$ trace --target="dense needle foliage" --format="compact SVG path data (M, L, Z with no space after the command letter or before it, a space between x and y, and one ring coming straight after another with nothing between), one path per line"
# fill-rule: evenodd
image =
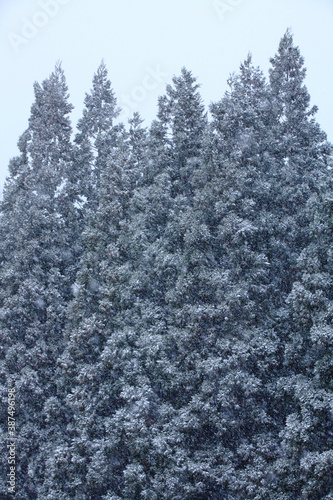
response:
M16 388L16 499L67 500L206 500L333 499L333 211L332 148L314 118L317 107L310 107L303 58L287 30L272 61L268 80L248 56L228 82L229 89L220 101L210 105L210 119L203 104L196 79L185 67L166 88L166 93L159 98L157 116L149 128L144 128L137 112L126 126L118 122L118 104L104 62L98 68L73 140L69 115L72 109L63 71L60 66L41 84L35 83L35 96L28 127L18 141L19 155L11 160L0 211L0 303L1 459L0 498L12 498L7 485L7 390Z

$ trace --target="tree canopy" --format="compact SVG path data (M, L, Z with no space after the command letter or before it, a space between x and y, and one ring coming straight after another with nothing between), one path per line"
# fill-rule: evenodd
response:
M126 125L119 123L117 101L104 61L97 69L74 136L72 131L68 90L61 64L44 82L34 84L35 96L27 129L18 140L19 154L11 160L0 211L0 370L2 407L7 408L8 390L16 389L15 499L108 500L333 499L333 329L333 208L332 147L315 119L317 108L310 105L303 58L289 30L281 40L267 78L248 56L228 81L228 91L206 111L196 77L184 67L159 98L156 118L148 128L136 112ZM8 422L5 410L0 415L1 435L0 498L13 498L8 489Z

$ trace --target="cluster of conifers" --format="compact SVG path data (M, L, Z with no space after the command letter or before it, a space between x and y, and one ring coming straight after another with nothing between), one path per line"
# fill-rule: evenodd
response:
M60 66L41 84L37 84L28 128L19 141L19 155L11 161L0 213L0 376L4 408L8 390L16 389L16 499L107 500L333 499L332 372L333 262L332 239L333 223L332 150L314 117L304 79L303 60L288 31L281 40L267 79L248 57L229 81L229 92L206 113L195 78L185 69L167 87L165 95L159 99L157 117L147 130L136 113L127 126L117 123L117 104L104 63L98 69L73 141L69 115L71 111L64 74ZM1 498L11 498L6 483L8 470L5 438L1 440L0 483ZM7 417L1 412L1 431L6 437Z

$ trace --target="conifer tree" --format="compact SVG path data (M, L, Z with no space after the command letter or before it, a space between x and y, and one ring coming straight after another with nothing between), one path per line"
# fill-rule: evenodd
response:
M299 280L294 283L292 291L288 298L291 318L289 335L285 347L285 370L288 375L279 381L278 389L288 403L284 425L281 434L282 445L281 454L276 466L280 479L280 491L294 498L331 498L333 490L332 474L333 442L332 430L333 426L332 415L333 388L332 379L333 370L332 363L332 278L332 179L328 170L329 177L322 180L320 192L308 201L307 214L310 221L309 232L310 243L303 251L298 260L298 266L301 274Z
M1 208L1 242L0 293L2 350L1 361L1 375L4 388L15 386L17 395L17 447L20 451L17 460L17 499L37 498L39 487L44 479L44 463L53 435L61 433L62 414L61 405L57 399L55 375L56 360L64 348L63 337L66 305L71 296L71 286L74 280L76 252L74 245L77 228L76 196L72 168L71 127L68 115L73 107L68 102L67 88L62 68L58 65L50 77L41 84L35 83L35 101L32 106L28 130L21 138L19 144L21 155L12 161Z
M164 483L162 479L167 460L156 446L160 441L161 426L170 424L173 397L172 384L178 385L176 365L171 358L172 340L168 327L170 313L166 298L174 280L175 269L172 260L176 261L179 244L170 242L170 230L177 217L177 206L190 207L187 185L189 177L183 178L185 170L190 168L188 164L198 153L197 142L201 140L194 133L197 143L193 139L185 148L185 137L180 141L180 131L175 123L177 117L182 117L188 132L192 132L190 120L201 126L202 133L206 124L206 120L195 82L189 72L183 69L181 77L174 79L175 88L180 88L175 94L170 86L167 91L167 95L160 99L158 120L153 124L149 138L149 158L140 155L141 167L129 209L130 218L128 226L119 239L126 251L126 258L118 275L121 285L110 303L120 303L118 313L113 314L114 321L109 338L102 353L98 367L105 381L101 386L110 399L104 417L105 434L99 437L96 443L95 459L88 468L92 479L101 481L102 476L107 478L103 486L108 488L104 498L137 498L142 495L153 499L164 490ZM180 142L179 148L175 147L176 136ZM188 113L190 104L193 112ZM191 114L196 114L196 121ZM166 494L171 494L170 487Z
M280 291L278 295L281 305L291 290L292 282L297 279L296 262L299 255L309 242L308 221L305 208L309 198L318 191L318 184L321 176L326 169L326 160L329 150L325 135L315 120L316 106L310 107L310 96L304 83L306 72L303 58L298 47L294 46L292 35L288 29L280 42L277 54L271 59L270 80L270 86L276 121L274 129L274 161L271 166L271 176L273 180L270 194L272 199L272 236L268 239L270 247L271 272Z
M270 172L270 221L266 238L268 256L270 264L270 281L274 284L275 292L273 315L275 328L280 340L280 350L279 378L274 392L276 409L280 408L278 418L281 431L282 447L276 468L278 479L277 494L284 498L313 498L324 493L325 489L321 489L321 480L311 479L310 464L306 475L301 469L300 463L311 463L303 458L307 452L305 419L311 428L315 419L326 422L325 407L326 403L314 410L308 398L321 397L313 384L314 364L309 360L313 356L308 324L303 323L305 309L300 304L307 301L310 293L301 283L307 274L304 267L311 248L316 247L311 211L307 206L318 197L327 171L330 148L325 135L315 120L316 107L310 107L310 96L304 84L305 74L304 62L298 47L294 47L292 34L288 30L281 40L277 55L271 59L272 67L270 71L270 93L276 122L273 129ZM304 487L304 481L309 481L308 487ZM319 298L320 290L313 293ZM304 298L300 300L300 293L304 293ZM317 472L321 469L318 463ZM311 284L311 292L315 291ZM300 430L304 423L304 431Z
M263 498L269 489L267 485L274 454L273 432L269 432L272 422L267 403L269 399L265 383L274 364L276 341L265 315L269 301L268 264L264 249L260 244L261 231L260 214L267 202L265 179L265 167L270 159L265 148L269 142L270 106L266 84L260 71L253 67L249 57L241 67L240 74L230 80L231 92L211 108L214 120L198 170L194 172L193 182L197 182L192 207L182 220L183 242L176 286L169 289L168 298L172 305L173 333L179 379L183 383L173 395L177 409L173 420L171 436L165 437L166 444L177 443L177 461L168 470L168 481L173 480L175 498L238 498L251 497L254 491Z
M88 202L88 207L92 204L95 210L99 194L98 192L101 173L106 163L108 155L114 147L115 136L117 128L114 122L119 113L117 106L117 101L108 78L108 72L104 61L102 61L93 77L92 88L90 92L86 94L84 102L85 106L82 117L78 122L77 126L78 132L75 138L76 147L76 161L82 165L81 169L83 174L81 181L85 183L85 193L84 195Z
M48 460L49 477L45 485L45 495L57 495L62 498L101 498L114 479L109 475L112 468L107 448L107 437L105 420L118 404L117 380L113 369L101 370L99 359L106 342L113 337L121 302L120 286L123 280L122 273L126 274L127 254L126 228L129 223L129 204L133 190L141 180L140 168L144 152L145 131L141 127L142 121L137 113L130 121L130 129L127 133L122 126L113 126L113 120L117 114L116 103L104 65L98 71L94 78L94 88L91 98L86 98L87 110L79 123L80 134L76 138L80 145L85 137L90 143L94 158L92 166L93 190L86 217L87 225L83 235L83 251L74 289L75 297L68 310L68 344L63 356L59 359L60 373L59 391L65 398L72 415L67 427L65 443L59 443L56 454ZM116 347L117 340L112 340Z

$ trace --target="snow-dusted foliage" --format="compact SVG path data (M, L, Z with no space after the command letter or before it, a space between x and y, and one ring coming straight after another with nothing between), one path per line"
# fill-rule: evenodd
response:
M116 122L119 111L104 62L97 70L72 142L66 81L60 65L44 83L36 85L29 126L18 142L19 155L12 160L0 212L0 368L2 408L6 406L7 389L15 387L17 396L16 499L105 500L333 499L332 349L333 345L333 189L330 165L333 152L314 117L317 108L310 108L303 59L288 30L281 41L267 79L249 56L228 82L229 89L220 101L210 105L210 121L200 96L199 85L191 72L183 68L159 99L157 117L147 131L136 112L127 127ZM7 451L5 438L1 444L0 498L7 498ZM7 436L7 413L0 414L1 436Z

